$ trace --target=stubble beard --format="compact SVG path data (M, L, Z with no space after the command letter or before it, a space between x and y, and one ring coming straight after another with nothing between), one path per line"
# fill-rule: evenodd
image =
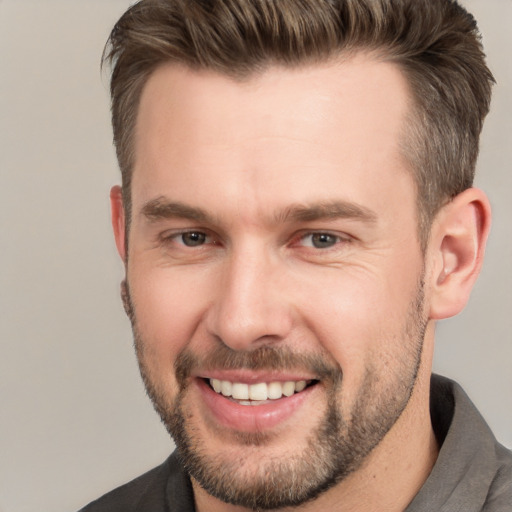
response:
M185 349L175 361L175 371L180 391L173 401L153 376L145 357L146 340L142 338L137 328L136 316L127 284L123 282L123 302L131 321L140 371L147 393L162 421L176 444L178 455L186 470L206 492L224 502L254 510L268 510L297 506L314 499L343 480L359 468L399 418L410 400L419 370L427 322L424 318L424 286L421 280L403 327L404 355L396 365L392 378L384 389L379 373L369 366L348 420L343 417L339 396L342 383L342 369L336 364L323 358L303 356L278 347L262 347L250 353L238 353L221 344L206 357L199 358ZM232 441L239 446L240 457L226 457L224 453L210 455L206 448L206 440L199 435L193 425L194 417L187 409L187 395L190 370L198 365L215 367L221 361L224 368L241 368L283 370L305 368L322 377L327 399L326 412L316 428L308 434L303 451L287 458L266 456L265 447L274 441L271 435L263 433L241 433L232 437ZM247 473L244 446L258 447L259 460L250 460L251 475Z

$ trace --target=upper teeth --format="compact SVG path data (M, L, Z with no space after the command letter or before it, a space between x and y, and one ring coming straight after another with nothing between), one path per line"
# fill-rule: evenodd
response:
M227 397L231 397L238 400L247 400L264 401L270 399L280 399L283 395L289 397L295 393L304 390L307 384L305 380L297 381L273 382L268 383L262 382L249 385L244 383L233 382L215 379L210 379L209 381L213 389L217 392Z

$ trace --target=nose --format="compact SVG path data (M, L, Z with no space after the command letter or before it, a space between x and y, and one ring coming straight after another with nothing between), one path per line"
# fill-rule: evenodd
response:
M283 274L279 264L264 254L234 254L224 262L218 281L219 285L210 308L207 313L206 325L210 333L234 350L241 351L250 351L267 344L275 343L287 337L292 329L292 307L286 296Z

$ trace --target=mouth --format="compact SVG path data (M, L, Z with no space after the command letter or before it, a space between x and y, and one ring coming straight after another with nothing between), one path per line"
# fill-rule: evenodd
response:
M289 377L280 381L275 379L255 376L243 378L234 375L230 378L226 376L215 376L201 377L194 379L204 405L203 413L217 424L231 431L246 432L260 432L269 431L281 425L289 424L289 421L304 421L309 417L311 408L316 409L321 386L319 380Z
M258 382L250 384L241 382L234 382L227 380L223 380L211 378L205 380L206 384L216 393L221 395L243 406L257 406L267 404L285 397L290 397L318 383L318 380L290 380L286 381Z

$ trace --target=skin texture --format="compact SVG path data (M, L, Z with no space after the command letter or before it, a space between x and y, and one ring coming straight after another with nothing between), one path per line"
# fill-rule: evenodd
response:
M484 195L472 188L444 206L433 224L428 251L423 255L418 242L415 185L399 147L410 102L406 83L397 67L361 55L351 59L292 70L273 68L242 83L205 71L196 72L174 65L161 66L149 79L142 96L137 124L132 196L133 212L126 252L121 192L117 186L111 192L114 231L119 251L127 266L126 308L132 320L141 370L151 398L183 452L188 452L198 510L282 509L306 501L301 510L403 510L422 485L435 461L437 447L429 421L428 398L435 320L455 314L464 306L479 269L489 225L489 207ZM241 423L239 406L214 406L204 379L211 377L248 383L303 379L318 382L297 400L273 407L279 421L270 422L261 411ZM291 498L282 498L291 487Z

